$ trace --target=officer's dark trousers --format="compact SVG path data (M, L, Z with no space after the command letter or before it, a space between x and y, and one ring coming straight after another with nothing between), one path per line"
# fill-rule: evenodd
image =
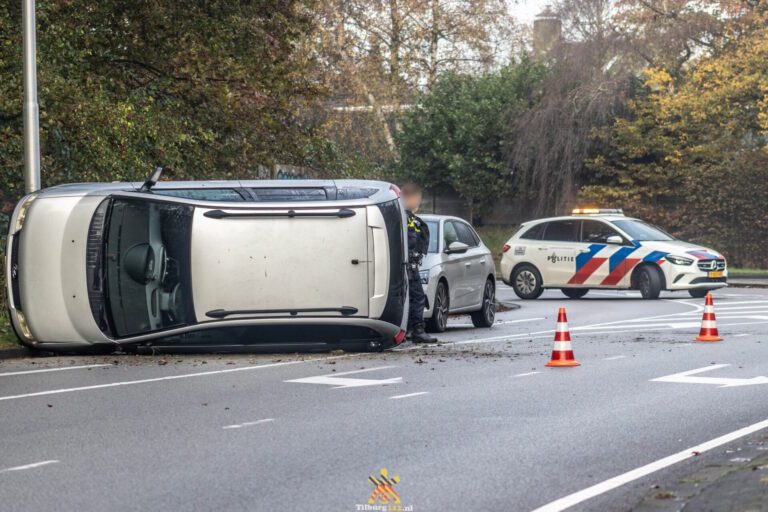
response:
M414 277L409 277L409 306L408 329L410 331L417 327L424 327L424 320L423 316L426 303L426 297L424 293L420 278L418 274Z

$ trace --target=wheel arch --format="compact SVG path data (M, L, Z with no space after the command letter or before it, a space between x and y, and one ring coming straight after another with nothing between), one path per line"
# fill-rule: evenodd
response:
M541 278L541 283L543 287L544 281L543 275L541 271L534 263L527 261L523 261L516 264L512 269L510 273L509 279L511 284L513 281L513 277L516 271L520 268L524 266L529 266L535 269L538 273Z
M631 289L638 289L638 279L641 269L650 267L655 269L658 273L661 281L661 289L666 291L667 287L666 278L665 274L663 270L657 263L653 262L642 262L634 267L631 275L630 282Z

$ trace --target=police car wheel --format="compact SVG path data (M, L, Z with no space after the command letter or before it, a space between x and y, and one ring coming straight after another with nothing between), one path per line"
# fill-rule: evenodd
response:
M645 266L639 270L637 281L637 287L641 293L643 299L658 299L661 291L661 277L658 270L649 266Z
M444 281L440 281L437 286L434 300L432 317L426 321L426 330L429 332L434 332L441 333L445 331L447 327L447 322L449 314L450 300L447 286Z
M698 288L696 289L691 289L690 288L689 293L692 298L696 298L698 299L703 298L712 290L708 289L702 289Z
M570 299L579 299L583 297L588 293L589 289L585 288L564 288L560 291Z
M478 328L488 328L494 325L496 309L495 300L495 287L494 283L491 279L487 279L484 289L482 308L478 311L470 313L473 325Z
M523 265L515 270L511 279L513 288L517 296L526 300L538 298L543 292L542 279L538 270L531 265Z

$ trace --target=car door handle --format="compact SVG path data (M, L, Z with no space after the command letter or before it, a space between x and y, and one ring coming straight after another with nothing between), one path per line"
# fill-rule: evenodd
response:
M539 247L538 250L543 251L547 251L550 249L547 247Z

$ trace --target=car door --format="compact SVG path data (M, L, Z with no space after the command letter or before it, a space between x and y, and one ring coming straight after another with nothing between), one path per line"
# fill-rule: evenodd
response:
M544 285L550 287L561 287L572 283L574 276L578 274L580 265L584 258L580 257L577 262L577 255L581 255L580 250L580 219L564 219L549 222L543 232L541 244L537 249L539 254L537 258Z
M466 276L467 272L465 264L467 257L467 253L449 253L447 250L451 243L459 241L459 236L455 224L450 220L443 221L442 230L443 237L442 242L444 272L448 281L450 302L450 308L453 310L467 306L467 280Z
M463 221L452 221L456 229L459 241L469 246L464 262L467 299L467 306L472 306L479 305L482 301L482 297L487 276L489 272L489 267L488 256L480 243L480 239L471 226Z
M632 257L637 248L627 240L614 228L604 221L596 219L583 219L582 224L582 230L580 251L583 259L591 259L584 266L590 266L593 270L591 275L581 274L578 284L583 284L598 287L628 287L631 271L641 259ZM610 237L617 237L621 240L622 244L609 243Z

